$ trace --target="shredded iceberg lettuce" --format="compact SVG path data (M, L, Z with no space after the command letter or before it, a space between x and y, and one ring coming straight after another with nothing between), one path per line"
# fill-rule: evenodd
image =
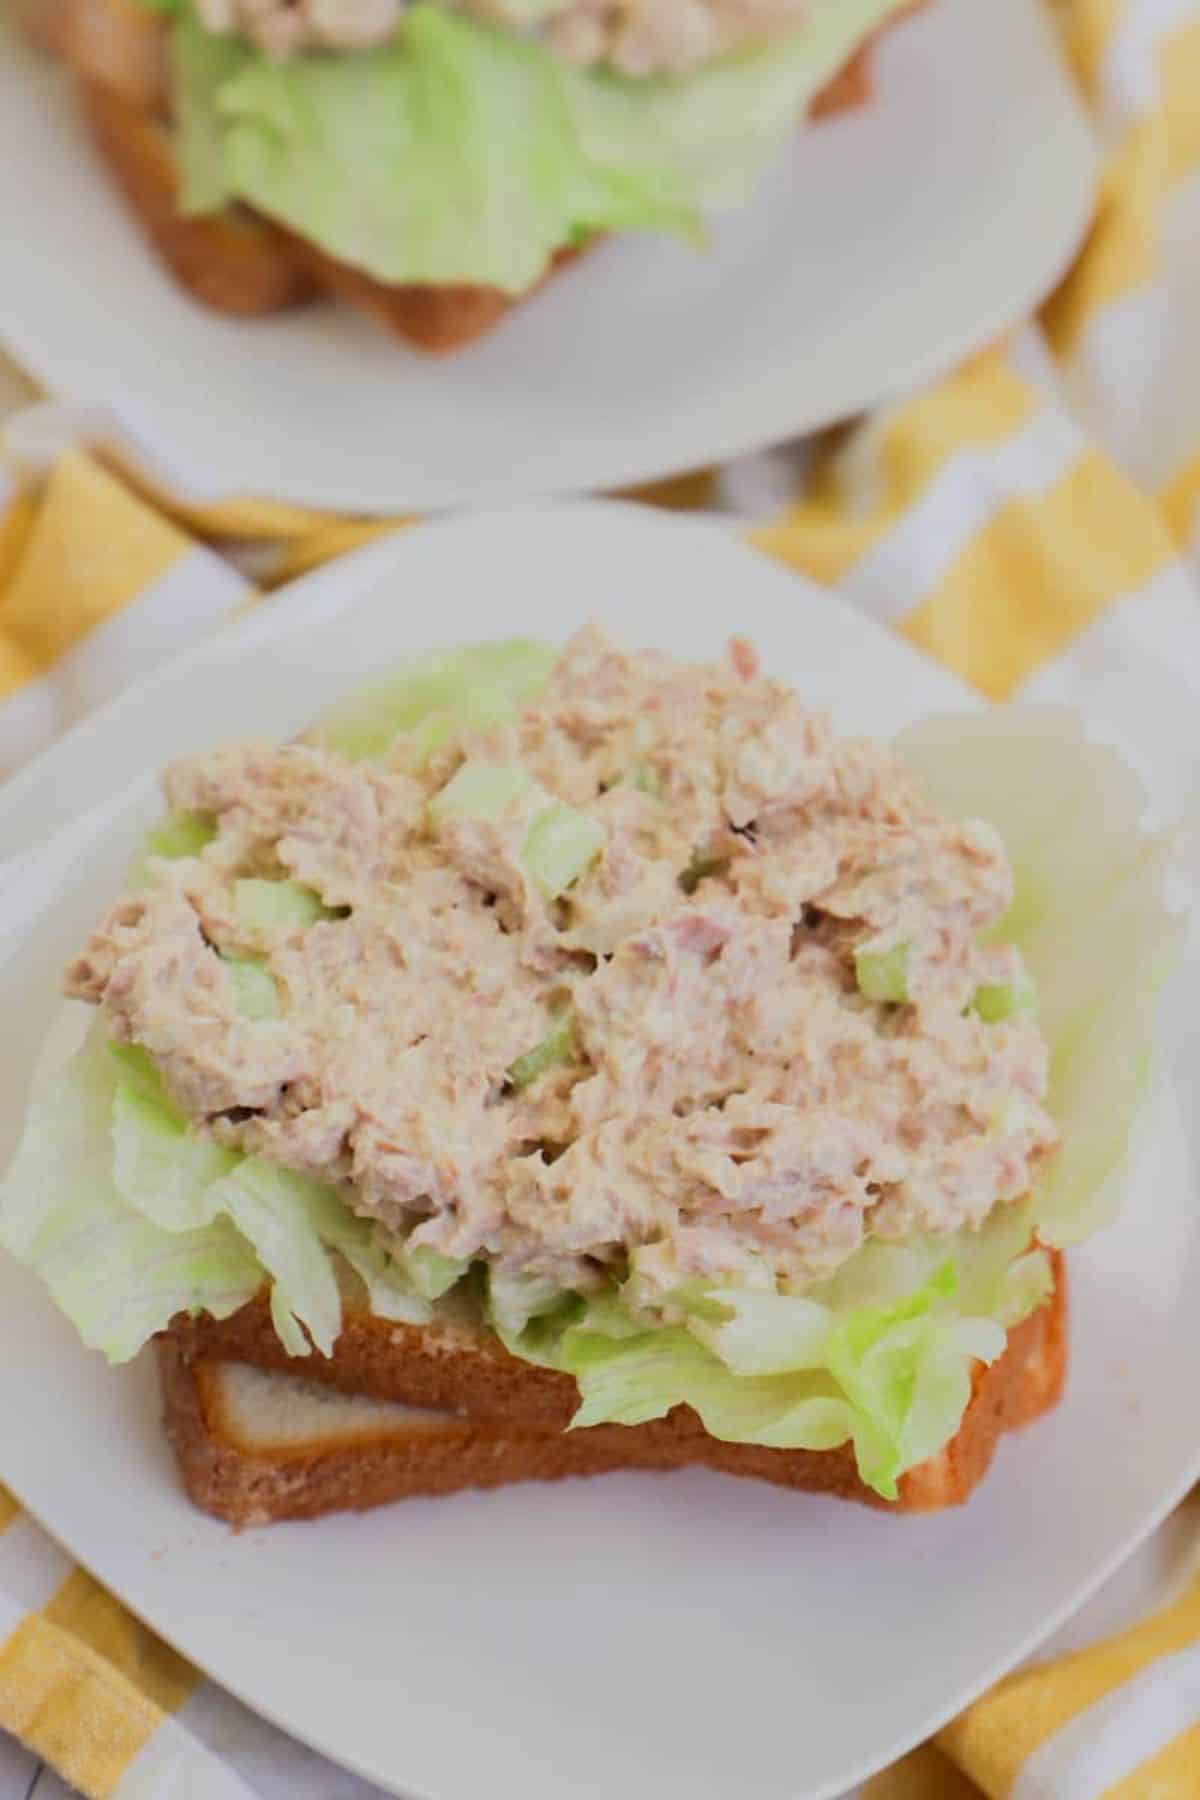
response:
M931 720L902 734L896 745L939 806L954 815L986 817L1004 840L1016 877L1016 899L994 935L1017 944L1036 987L1039 1020L1051 1050L1050 1107L1063 1141L1038 1190L1033 1222L1042 1243L1066 1247L1110 1221L1120 1201L1121 1178L1134 1123L1151 1070L1159 994L1184 947L1188 919L1165 904L1163 894L1176 849L1173 833L1145 830L1146 801L1139 778L1114 748L1087 739L1070 710L1048 706L991 710L972 717Z
M513 1352L574 1374L582 1396L575 1426L660 1418L673 1404L690 1403L713 1435L733 1441L814 1450L852 1441L862 1478L886 1498L896 1497L898 1478L954 1436L971 1392L971 1367L1001 1353L1006 1332L1049 1297L1052 1275L1045 1248L1076 1242L1110 1219L1151 1059L1158 991L1182 949L1187 921L1163 902L1172 839L1145 832L1141 786L1116 752L1086 740L1072 714L1046 709L998 709L978 716L935 720L903 734L897 747L947 813L987 818L1002 833L1015 867L1016 899L995 935L1020 947L1034 983L1051 1051L1050 1105L1064 1140L1033 1195L995 1209L979 1229L894 1243L870 1240L827 1281L797 1297L751 1288L678 1289L662 1297L675 1322L642 1330L632 1311L646 1302L635 1275L624 1292L580 1302L573 1314L501 1333Z
M0 1191L0 1245L36 1271L88 1346L102 1351L113 1361L127 1360L178 1314L206 1312L219 1319L238 1311L260 1287L263 1272L249 1245L227 1219L199 1223L190 1198L192 1182L186 1171L172 1178L171 1190L158 1201L159 1219L126 1201L119 1188L112 1133L119 1070L100 1031L94 1031L76 1057L34 1097L16 1156ZM158 1222L170 1210L170 1224Z
M1020 947L1037 988L1052 1059L1051 1105L1064 1145L1034 1194L995 1209L978 1230L894 1243L870 1240L830 1278L799 1297L764 1286L654 1289L635 1257L626 1284L586 1296L561 1292L552 1282L489 1271L485 1299L490 1322L514 1355L573 1374L582 1395L575 1426L656 1419L681 1402L693 1406L713 1435L737 1442L816 1449L852 1442L863 1479L891 1498L902 1475L954 1436L970 1393L973 1367L1000 1354L1007 1330L1047 1298L1052 1274L1044 1247L1073 1243L1108 1219L1152 1052L1157 992L1182 947L1186 924L1162 899L1171 841L1143 830L1141 789L1115 753L1087 741L1068 713L1001 710L929 723L902 735L898 747L948 813L988 817L1006 840L1016 873L1016 897L1000 934ZM364 1283L370 1308L383 1317L422 1322L465 1265L420 1249L397 1253L330 1188L221 1146L178 1119L145 1052L106 1044L98 1027L72 1063L34 1098L16 1159L0 1191L0 1244L39 1273L86 1343L122 1361L181 1311L229 1315L269 1282L274 1323L289 1352L329 1351L339 1331L342 1305L333 1257L340 1256ZM429 659L339 710L325 728L357 754L374 753L436 714L470 709L473 672L496 701L510 707L543 682L553 656L538 646L508 645ZM531 1079L569 1046L553 1033L512 1071Z
M448 1257L427 1246L407 1246L400 1260L403 1268L415 1292L427 1301L436 1301L458 1283L467 1272L470 1263L462 1259Z
M516 639L478 644L410 660L383 679L357 690L324 714L311 734L315 742L355 759L381 756L400 740L410 740L420 759L457 731L507 721L545 685L559 653L554 647L534 640Z
M97 1026L72 1061L34 1097L17 1154L0 1190L0 1245L37 1271L86 1344L116 1362L127 1360L180 1312L227 1317L269 1282L275 1327L289 1354L330 1353L341 1326L341 1297L331 1252L337 1252L365 1285L370 1309L384 1318L423 1323L431 1316L429 1305L384 1247L372 1225L353 1216L333 1191L312 1180L225 1148L190 1128L175 1114L149 1058L138 1049L112 1046Z
M556 251L598 233L645 229L698 238L709 209L740 203L800 121L811 99L903 0L810 0L796 29L777 41L720 59L687 76L637 79L565 63L534 37L420 0L407 11L398 39L378 49L273 59L234 37L211 35L186 11L173 29L178 151L184 210L208 211L243 200L384 284L474 282L519 294L535 283Z

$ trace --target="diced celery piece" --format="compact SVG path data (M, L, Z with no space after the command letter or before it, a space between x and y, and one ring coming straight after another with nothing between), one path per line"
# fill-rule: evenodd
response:
M467 762L428 805L434 826L454 817L492 821L515 809L526 822L526 833L520 856L522 867L544 898L552 900L565 891L603 847L607 834L601 822L553 797L519 765L493 765Z
M679 885L685 894L692 895L703 880L712 875L720 873L727 867L726 861L695 852L688 866L679 876Z
M313 890L292 880L270 880L258 878L245 878L236 883L236 907L240 922L250 930L266 930L286 926L303 926L333 916Z
M514 806L533 808L542 806L545 799L544 790L519 766L467 762L463 764L451 780L434 796L429 805L429 813L435 824L456 817L494 820Z
M529 1086L550 1069L569 1061L574 1054L576 1043L574 1016L569 1012L563 1012L555 1021L548 1032L536 1046L513 1061L508 1070L508 1080L514 1090L520 1091Z
M175 859L197 856L217 835L216 821L212 815L193 811L178 811L170 814L145 834L144 855Z
M976 990L971 1009L986 1023L1000 1022L1014 1016L1035 1014L1038 1006L1037 985L1029 974L1023 973L1017 980L1007 983L981 986Z
M249 1020L260 1021L279 1017L282 1009L278 987L274 977L262 958L253 957L245 958L225 957L225 961L240 1013Z
M656 771L647 764L639 764L633 771L629 779L637 790L654 798L661 798L663 791L662 782Z
M152 880L151 859L175 860L199 855L217 835L216 823L211 815L188 811L170 813L146 833L141 849L132 861L128 878L133 885L144 886Z
M908 999L908 972L910 945L902 943L885 952L877 953L862 951L855 954L855 970L858 987L866 998L880 1003L901 1003Z
M522 855L522 861L532 881L546 899L551 900L565 892L603 848L607 835L604 825L588 815L561 802L555 801L538 813L530 828Z

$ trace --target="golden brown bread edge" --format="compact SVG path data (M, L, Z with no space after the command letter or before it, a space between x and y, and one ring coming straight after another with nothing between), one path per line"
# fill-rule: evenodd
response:
M41 35L76 73L81 109L94 144L145 237L185 291L208 308L235 317L264 317L326 295L340 297L373 317L388 330L428 353L450 353L488 333L581 251L562 251L536 286L518 297L474 284L386 286L242 206L218 214L187 218L178 211L176 174L171 144L162 22L130 0L48 0L54 27ZM864 104L870 97L869 46L862 48L813 102L809 116L818 118Z
M274 1333L265 1299L256 1300L226 1321L180 1320L157 1343L166 1425L187 1493L196 1505L237 1526L383 1505L402 1498L623 1469L665 1470L698 1465L802 1491L828 1494L896 1512L925 1512L963 1504L985 1474L1001 1434L1025 1424L1057 1404L1065 1378L1067 1307L1063 1259L1053 1252L1055 1288L1047 1303L1009 1333L1007 1348L991 1367L976 1366L971 1398L958 1433L936 1456L901 1477L899 1501L887 1503L860 1482L850 1446L823 1453L724 1443L709 1436L692 1409L677 1406L666 1418L638 1426L604 1425L567 1432L578 1397L571 1377L518 1361L492 1335L466 1326L404 1327L350 1310L332 1358L289 1359ZM240 1441L220 1405L219 1368L235 1362L314 1380L352 1394L447 1412L446 1426L416 1434L396 1431L259 1450Z

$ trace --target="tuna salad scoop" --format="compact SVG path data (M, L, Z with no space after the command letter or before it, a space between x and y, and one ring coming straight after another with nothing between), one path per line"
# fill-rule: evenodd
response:
M1107 1218L1152 1045L1154 996L1183 938L1160 892L1170 841L1145 836L1136 782L1065 714L982 711L913 727L895 749L840 735L737 639L714 666L625 651L588 627L560 650L520 639L418 658L341 704L294 742L239 741L173 763L163 777L169 812L150 832L129 881L66 971L66 992L94 1008L82 1048L32 1099L18 1155L0 1189L0 1245L36 1270L88 1345L121 1362L184 1314L227 1318L260 1296L289 1356L334 1355L346 1306L454 1343L491 1331L514 1356L570 1374L581 1394L574 1425L644 1422L685 1404L722 1440L817 1451L852 1442L861 1477L882 1495L955 1436L979 1370L1056 1287L1050 1254ZM980 795L1013 847L971 814Z
M983 938L1012 900L1012 871L993 829L940 817L894 754L878 745L835 736L826 719L766 675L740 640L717 667L624 653L591 628L571 640L542 690L510 719L468 727L429 749L402 736L380 761L359 761L318 742L235 744L172 764L163 783L174 814L203 824L192 853L150 863L151 882L113 906L67 974L67 992L100 1007L109 1037L146 1053L178 1113L210 1140L334 1187L353 1213L412 1250L585 1294L617 1275L648 1305L687 1282L731 1281L796 1294L834 1273L867 1240L956 1233L1027 1193L1057 1134L1044 1108L1048 1058L1019 951Z

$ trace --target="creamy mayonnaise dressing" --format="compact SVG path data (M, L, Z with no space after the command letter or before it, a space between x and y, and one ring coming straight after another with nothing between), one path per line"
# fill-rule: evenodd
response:
M751 647L737 640L720 666L693 666L656 653L625 654L592 627L571 640L542 693L509 724L462 732L422 762L403 738L381 762L352 761L315 743L235 744L173 764L163 782L171 807L211 816L217 835L198 855L154 863L154 881L113 907L68 973L68 991L102 1006L114 1037L145 1047L178 1107L203 1131L339 1186L351 1208L418 1244L584 1289L635 1253L644 1279L731 1278L800 1288L834 1271L864 1240L977 1226L997 1204L1024 1194L1056 1134L1044 1108L1048 1051L1034 1020L1022 1011L990 1023L971 1005L979 990L1016 989L1023 977L1016 950L979 942L1010 902L1013 875L991 828L941 817L887 747L840 737L787 687L761 676ZM464 764L524 769L542 789L599 824L599 853L559 899L546 900L527 869L528 813L517 800L491 817L440 817L429 805ZM319 917L246 926L237 884L288 879L311 890ZM274 978L278 1017L246 1017L231 972L251 957ZM512 1070L569 1019L558 1061L520 1087ZM869 998L861 958L889 968L901 956L900 997Z

